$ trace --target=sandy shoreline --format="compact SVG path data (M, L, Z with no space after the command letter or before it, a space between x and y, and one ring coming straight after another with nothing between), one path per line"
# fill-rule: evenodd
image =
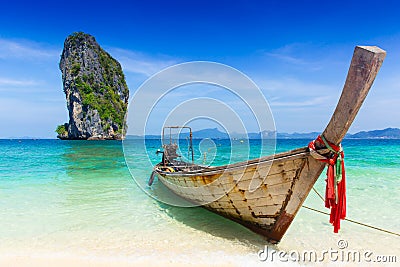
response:
M342 261L331 261L327 256L323 262L304 262L288 261L284 262L275 258L273 262L261 261L257 254L267 243L262 244L253 240L234 240L218 237L198 231L187 231L184 236L157 231L152 235L148 232L115 231L107 233L91 232L75 232L48 235L44 237L37 237L3 240L0 245L0 266L32 267L63 266L111 266L252 266L267 266L271 264L275 266L313 266L317 265L330 266L336 266L341 263L347 266L356 266L361 263L370 266L382 266L382 263L366 262L362 257L360 262ZM348 246L344 251L358 251L362 253L369 249L374 255L397 255L397 264L400 260L397 249L399 241L395 236L383 235L379 232L362 230L364 236L360 236L360 229L348 224L341 234L337 235L325 232L318 236L313 232L308 230L300 219L299 223L303 226L295 225L284 240L276 246L269 246L270 251L296 251L300 252L314 250L320 255L323 250L332 249L340 252L337 243L341 240L345 241Z
M116 258L112 259L102 258L88 258L72 256L71 257L47 256L36 255L27 257L21 256L10 256L0 257L0 266L19 266L23 267L27 266L32 267L50 267L57 266L61 267L80 266L94 266L98 267L119 266L123 267L126 266L186 266L239 266L232 264L225 264L221 265L221 263L216 264L208 263L199 263L199 264L191 262L187 263L166 259L154 262L153 260L139 259L120 259Z
M175 255L171 254L167 256L159 257L155 255L139 256L140 255L132 256L85 256L76 254L58 253L44 253L26 254L20 253L18 254L12 254L0 255L0 266L37 267L50 267L57 266L61 267L82 266L94 266L98 267L119 266L125 267L126 266L179 266L229 266L259 266L263 265L262 262L253 261L242 257L233 256L231 257L221 254L219 258L217 255L211 255L208 257L191 257L193 256L182 257L182 255Z
M258 246L244 243L238 240L228 240L195 231L187 233L186 237L157 232L153 234L149 233L126 231L115 231L107 233L89 231L91 232L75 232L54 234L43 237L36 237L4 240L0 245L0 266L12 266L21 267L74 266L164 266L262 266L266 264L259 261L257 257Z
M361 258L361 262L331 261L327 258L322 262L283 262L275 258L274 262L260 261L257 254L267 243L257 236L250 233L239 238L220 237L181 225L179 231L172 233L155 227L152 231L111 230L107 231L75 231L55 233L39 236L38 235L19 237L0 238L0 266L26 267L71 266L160 266L267 266L271 264L281 266L313 266L317 265L330 266L336 266L340 263L350 266L356 266L361 263L370 266L382 266L382 263L367 262ZM281 243L276 246L268 247L272 250L291 252L295 250L299 252L313 250L320 254L322 250L332 249L341 251L337 244L341 239L348 244L347 251L358 251L362 253L367 250L373 251L373 255L396 255L399 263L398 247L399 241L397 237L361 228L344 222L343 229L340 234L332 234L330 226L323 226L325 231L313 231L308 222L309 216L300 216ZM311 214L307 210L302 213Z

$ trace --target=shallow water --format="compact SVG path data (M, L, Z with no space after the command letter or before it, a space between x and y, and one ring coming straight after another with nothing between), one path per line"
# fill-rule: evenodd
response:
M241 265L268 264L258 260L257 253L266 243L262 238L239 225L201 208L187 208L173 207L156 201L141 190L132 177L126 165L121 142L115 141L8 140L0 140L0 255L29 255L33 253L57 255L77 254L92 257L122 257L148 260L152 262L163 261L182 263L223 264ZM345 140L343 144L345 148L347 179L348 218L396 232L400 232L399 218L400 214L400 140ZM349 249L362 251L371 250L376 255L396 255L399 263L400 238L344 221L339 234L334 234L327 216L305 209L301 209L281 243L272 249L290 251L319 250L332 248L337 249L337 240L346 240ZM210 143L199 147L199 141L195 141L196 156L202 150L208 152L206 161L202 155L196 157L196 163L218 165L264 155L270 152L270 148L262 152L259 141L250 141L250 149L238 140L232 146L228 140L215 140L214 145ZM129 166L137 166L130 170L138 181L145 183L151 171L150 164L161 160L155 153L160 144L155 140L147 140L148 158L145 151L140 149L142 140L128 140L124 148ZM310 140L278 140L276 151L283 151L307 145ZM326 212L323 203L312 191L304 204ZM315 186L319 192L324 193L324 173ZM157 181L150 190L158 190L159 194L168 194ZM229 157L231 149L235 152L234 158Z

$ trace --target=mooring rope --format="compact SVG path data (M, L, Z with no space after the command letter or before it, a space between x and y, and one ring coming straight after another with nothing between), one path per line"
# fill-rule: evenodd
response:
M390 234L398 236L400 236L400 234L384 229L366 224L353 220L346 218L343 220L356 224L373 229L384 232ZM329 213L312 208L304 205L302 205L302 207L322 214L329 215L330 215ZM326 201L324 199L317 190L313 187L313 191L320 197L322 201Z
M315 188L316 187L312 187L313 191L318 195L323 202L325 202L325 200L322 196Z

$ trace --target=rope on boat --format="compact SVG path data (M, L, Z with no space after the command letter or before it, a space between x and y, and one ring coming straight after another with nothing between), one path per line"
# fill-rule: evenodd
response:
M316 140L310 142L308 146L311 156L317 160L324 163L328 166L326 184L325 203L325 207L331 210L329 222L334 226L334 232L338 233L340 226L340 221L346 218L346 188L344 158L344 153L341 144L336 145L327 141L323 135L319 135ZM317 149L316 143L322 144L323 143L329 152L328 154L321 154Z
M371 228L377 230L387 233L395 235L400 236L400 234L391 231L376 227L359 222L346 218L345 221L347 221L360 225ZM329 213L315 209L312 208L304 205L301 207L303 207L310 210L321 213L326 215L330 215Z
M400 234L384 229L366 224L353 220L346 218L343 220L366 227L376 230L384 232L390 234L398 236L400 236ZM330 215L329 213L312 208L304 205L302 205L302 207L322 214L329 215ZM322 201L326 201L324 199L317 190L313 187L313 191L320 197Z
M321 200L325 202L325 200L322 196L315 188L316 187L312 187L313 191L319 196Z

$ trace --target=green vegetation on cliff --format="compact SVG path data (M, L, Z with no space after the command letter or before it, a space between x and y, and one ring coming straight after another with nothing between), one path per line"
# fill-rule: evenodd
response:
M91 83L88 79L77 77L75 80L75 86L79 91L82 98L82 103L84 107L90 107L98 111L101 119L105 122L110 120L118 124L120 130L122 128L127 107L124 102L122 102L119 96L115 91L112 86L102 83L98 84L93 82ZM105 123L104 127L107 127Z
M123 135L123 130L125 126L125 116L127 109L127 101L129 92L121 66L118 61L113 58L97 44L94 37L82 32L75 32L66 39L66 43L62 57L69 73L68 84L73 91L78 91L81 101L83 114L82 116L85 121L87 120L87 114L89 110L97 110L101 120L101 125L105 133L112 127L115 133Z
M65 124L59 125L57 127L55 131L58 135L56 136L61 139L66 139L68 136L68 125L66 122Z
M58 125L55 132L59 135L61 135L59 136L63 135L67 133L67 130L64 124L60 125Z

